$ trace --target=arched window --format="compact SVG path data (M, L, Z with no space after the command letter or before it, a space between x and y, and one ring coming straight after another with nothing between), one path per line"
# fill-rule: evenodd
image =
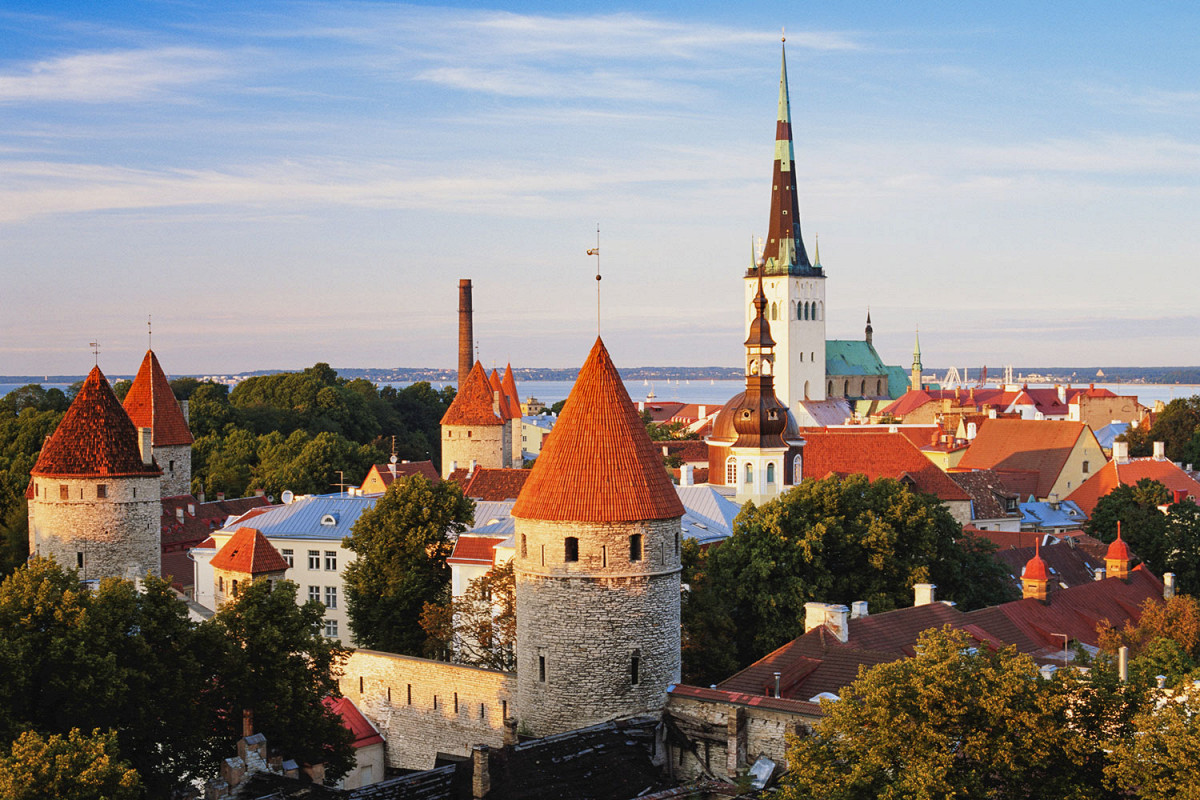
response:
M774 462L767 463L766 474L766 481L769 485L775 483L775 474L776 470Z
M569 562L577 562L579 559L579 541L577 537L565 537L564 561Z
M771 367L772 369L772 362L768 360L764 360L762 363L762 367L761 370L763 375L768 375L772 374Z
M521 539L521 558L528 558L528 550L527 535L522 534Z
M778 308L776 302L772 302L770 311L772 320L778 320Z
M814 319L818 320L823 318L823 302L814 305Z
M751 360L749 367L749 371L750 375L758 375L759 373L758 360Z
M794 456L792 466L792 485L798 485L801 481L803 477L802 462L802 456L798 454Z
M827 397L833 397L833 382L829 380L827 390Z
M634 534L629 537L629 560L632 562L638 562L642 560L642 554L643 550L642 543L642 534Z
M807 321L810 317L810 306L807 302L803 304L803 319Z
M810 393L810 382L806 380L804 386L804 397L806 400L809 399ZM803 360L803 353L801 353L801 360Z
M636 686L640 684L640 650L636 649L632 652L631 661L631 671L630 675L631 679L631 685Z
M744 483L753 483L754 472L752 464L746 462L744 470Z
M791 313L788 319L797 317L797 305L795 301L791 301Z
M865 378L860 383L860 396L866 396L865 383Z
M733 456L729 456L726 461L725 484L728 485L735 485L737 480L737 469L736 458Z
M844 381L843 394L844 397L850 397L849 383L848 379Z

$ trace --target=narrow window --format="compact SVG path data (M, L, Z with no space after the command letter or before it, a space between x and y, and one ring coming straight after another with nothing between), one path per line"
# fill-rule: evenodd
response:
M328 571L337 571L337 555L336 551L325 551L325 569Z
M407 704L412 706L412 687L411 683L407 685Z
M675 541L675 551L677 556L681 555L681 545L680 534L677 530L674 535Z
M544 655L539 655L539 682L546 682L546 659Z
M84 555L81 551L77 553L77 568L82 569L84 565Z
M545 546L544 544L540 546L541 561L541 565L544 566L545 564Z
M224 593L224 585L223 576L218 576L218 591Z
M454 712L457 714L459 710L458 693L454 691Z
M501 700L502 719L507 719L507 700Z
M289 569L294 566L294 553L292 549L283 549L281 552L282 556L287 564Z
M308 570L320 570L320 552L316 550L308 550Z
M359 681L359 692L361 695L364 691L364 680L363 676L360 676Z
M1089 471L1089 461L1082 461L1082 472L1086 475Z
M638 562L642 560L642 534L634 534L629 537L629 560L632 562Z
M750 463L746 463L744 469L744 482L750 484L748 483L753 483L754 473L753 467Z
M132 496L135 500L137 497L137 488L133 486L132 491Z
M174 472L175 463L174 460L169 460L168 465L168 470L172 475Z
M601 548L602 562L602 567L607 567L607 546L603 544Z
M521 539L521 556L523 559L528 557L528 550L527 535L522 534Z
M484 719L486 717L485 708L485 704L481 703L480 706L480 713L479 715L480 719Z
M631 685L635 686L639 685L640 679L640 650L634 650L631 659L630 667Z
M97 487L97 499L105 499L108 497L107 486L106 484L98 484ZM1084 471L1086 472L1086 461Z
M771 308L771 320L778 320L778 308L776 303L772 301Z
M437 695L433 695L433 709L436 710L438 709L438 700Z
M232 593L234 597L237 597L239 593L238 581L235 578L232 582Z
M564 559L568 562L577 562L579 559L578 537L566 537L565 542L565 552Z
M387 702L390 704L392 701L392 693L391 686L387 686Z
M60 486L60 500L69 500L69 487L65 484Z
M797 455L793 457L792 472L792 485L798 484L802 479L802 455Z
M767 483L771 484L775 483L775 464L772 462L767 464L766 477Z
M328 609L337 609L337 586L327 586L325 589L325 604Z
M467 432L467 437L471 439L472 433L469 429Z

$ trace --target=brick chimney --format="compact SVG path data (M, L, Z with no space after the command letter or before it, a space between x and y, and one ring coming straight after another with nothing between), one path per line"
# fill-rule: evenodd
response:
M920 606L934 604L936 597L936 585L929 583L918 583L914 585L914 606Z
M473 352L474 343L473 326L472 286L471 279L459 279L459 339L458 362L458 389L461 389L474 363Z

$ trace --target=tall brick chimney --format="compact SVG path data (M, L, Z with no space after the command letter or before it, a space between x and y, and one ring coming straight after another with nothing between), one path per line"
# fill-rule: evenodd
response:
M460 391L474 363L473 350L474 337L473 332L472 284L470 279L459 279L459 340L458 363L458 388Z

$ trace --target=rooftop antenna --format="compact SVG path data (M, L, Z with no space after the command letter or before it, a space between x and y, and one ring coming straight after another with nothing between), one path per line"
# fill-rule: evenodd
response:
M98 355L100 351L100 344L97 338L93 340L94 341L89 342L89 346L92 350L94 355L95 365L98 366Z
M596 235L597 244L595 248L587 250L587 256L596 256L596 273L595 277L597 289L597 334L600 335L600 312L601 308L600 301L600 283L601 279L600 266L600 226L597 222Z
M341 495L344 495L346 488L351 484L347 484L344 479L344 471L338 470L337 472L339 476L339 482L334 483L330 485L339 487Z

